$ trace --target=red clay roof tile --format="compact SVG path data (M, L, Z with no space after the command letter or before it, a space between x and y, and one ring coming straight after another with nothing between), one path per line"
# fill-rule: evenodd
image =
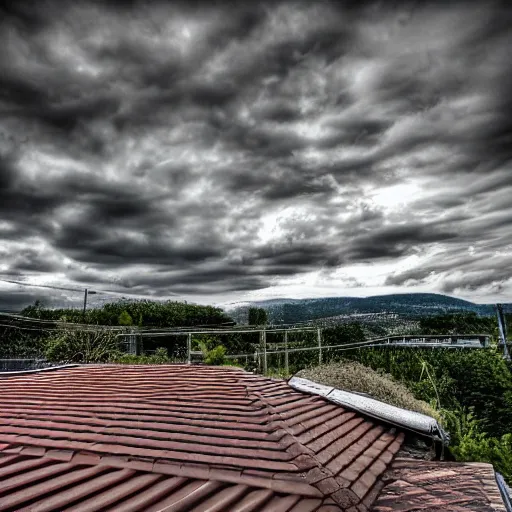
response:
M403 435L331 403L322 398L298 392L282 381L275 381L232 368L179 365L147 366L98 365L70 368L51 372L3 377L0 401L0 510L55 510L132 512L158 510L214 511L330 512L337 510L367 510L382 487L381 476L403 442Z
M420 506L422 510L447 510L464 512L468 511L483 512L504 512L505 508L495 481L494 471L491 465L485 464L447 462L440 464L436 462L419 461L414 459L398 459L387 472L385 481L381 484L383 488L372 509L376 512L415 512Z

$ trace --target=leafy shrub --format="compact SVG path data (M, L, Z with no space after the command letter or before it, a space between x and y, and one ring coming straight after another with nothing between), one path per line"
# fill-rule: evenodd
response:
M460 433L456 443L450 450L458 461L471 462L486 462L492 464L496 470L502 474L507 482L512 482L512 433L505 434L499 438L486 436L488 435L481 430L479 422L470 414L465 421L464 428Z
M223 345L219 345L214 348L208 351L205 355L205 363L209 365L223 365L225 360L226 349Z
M90 331L76 330L65 330L46 341L45 358L51 362L70 362L91 363L106 362L120 355L119 344L115 332L107 330Z
M192 337L192 350L200 350L204 354L215 347L220 344L220 340L218 336L215 336L207 334L197 334Z

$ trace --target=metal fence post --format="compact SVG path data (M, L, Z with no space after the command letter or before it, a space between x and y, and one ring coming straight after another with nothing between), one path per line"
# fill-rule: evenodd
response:
M288 330L285 330L284 335L285 355L285 372L287 376L289 373L289 363L288 344Z
M317 338L319 350L319 365L323 364L322 363L322 351L321 334L321 330L319 327L317 330Z
M187 364L191 364L191 341L192 335L189 333L187 336Z
M267 355L266 336L266 332L264 329L261 334L262 334L263 350L263 374L266 375L267 373Z
M129 341L129 353L135 355L137 355L137 338L134 330L130 328Z

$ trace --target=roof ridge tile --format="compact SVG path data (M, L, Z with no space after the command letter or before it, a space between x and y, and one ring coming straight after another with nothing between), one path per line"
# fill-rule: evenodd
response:
M286 434L280 440L285 440L290 444L284 449L296 457L291 461L301 470L306 470L306 481L320 491L323 496L332 499L339 505L345 508L359 504L361 500L352 490L348 488L351 482L339 477L321 463L317 458L315 452L306 446L297 439L297 430L288 424L290 417L282 413L280 409L272 405L272 399L268 399L261 391L253 390L248 387L248 394L257 397L257 399L267 411L271 424L276 428L284 430ZM307 404L319 404L332 405L320 397L318 399L308 400ZM292 411L293 407L284 407L285 412ZM325 478L317 478L323 473Z

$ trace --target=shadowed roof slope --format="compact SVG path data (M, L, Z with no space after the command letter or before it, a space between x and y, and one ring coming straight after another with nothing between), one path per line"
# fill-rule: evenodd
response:
M56 475L72 490L61 499L85 501L108 490L112 497L120 488L129 489L128 480L135 479L142 487L136 494L141 501L146 493L149 501L139 510L149 510L152 495L161 495L153 488L166 489L161 502L171 501L177 496L196 496L194 506L203 501L230 497L236 504L248 499L253 505L239 510L276 510L275 500L283 500L294 510L342 510L361 504L402 443L403 435L324 400L295 391L284 382L256 376L238 369L177 365L145 367L108 365L81 367L1 378L2 394L0 400L0 443L4 444L3 454L25 459L4 459L0 471L0 510L23 509L22 497L28 496L28 502L41 502L41 510L54 510L42 505L51 498L53 504L65 490L55 494ZM66 509L60 501L56 510ZM229 510L238 510L232 503Z
M285 512L332 512L345 510L355 512L368 510L384 486L382 476L403 443L404 433L325 400L293 389L285 382L256 376L236 368L177 365L146 366L101 365L70 368L49 372L2 377L0 401L0 511L143 511L248 512L252 511Z

